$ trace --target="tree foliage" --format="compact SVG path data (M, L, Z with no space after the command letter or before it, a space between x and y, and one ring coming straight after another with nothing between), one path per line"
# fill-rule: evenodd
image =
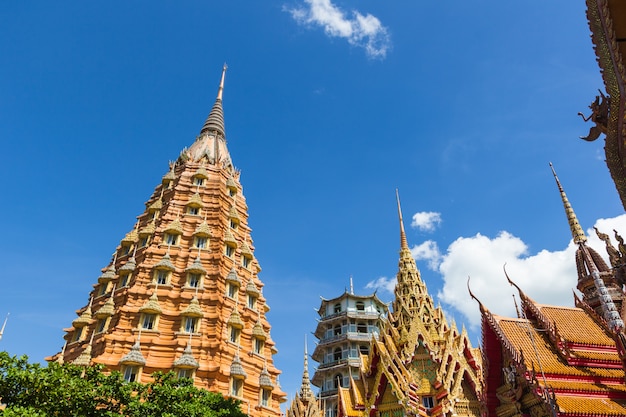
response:
M85 368L67 364L50 363L47 367L36 363L30 364L26 356L11 356L5 352L0 352L0 402L6 405L6 409L0 411L1 417L114 417L118 416L131 417L243 417L247 416L240 410L240 402L206 390L194 387L192 380L187 378L179 379L171 372L153 374L153 381L146 384L125 382L120 372L103 373L101 365Z

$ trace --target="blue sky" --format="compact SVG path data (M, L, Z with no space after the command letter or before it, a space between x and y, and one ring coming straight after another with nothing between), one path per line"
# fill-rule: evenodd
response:
M77 2L5 1L0 14L0 137L3 149L0 166L4 187L0 213L3 223L0 318L11 313L0 348L38 360L61 349L63 328L69 326L120 239L129 231L173 158L193 141L213 103L223 63L228 62L224 102L228 146L243 183L266 298L272 309L268 316L279 352L275 357L284 390L292 397L301 382L303 337L314 330L320 298L341 295L353 275L356 293L377 293L390 302L390 282L397 269L399 241L394 189L399 188L409 241L431 294L457 321L470 329L476 346L478 308L468 299L464 281L471 275L474 292L492 310L512 315L511 291L502 274L502 264L529 295L541 302L572 305L571 289L576 283L571 237L548 163L552 160L583 227L626 228L622 208L604 162L602 139L591 144L577 139L590 129L576 114L587 109L602 84L589 37L583 2L557 0L549 2L455 1L443 2L348 0L234 1L225 2L189 1Z

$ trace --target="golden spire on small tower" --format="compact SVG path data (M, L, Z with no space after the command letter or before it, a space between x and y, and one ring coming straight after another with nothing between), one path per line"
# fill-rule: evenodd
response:
M398 212L399 218L400 228L401 246L401 250L409 250L408 244L406 236L404 227L401 207L400 202L398 189L396 189L396 195Z
M573 237L574 243L579 244L588 240L578 220L570 203L558 178L554 168L550 161L550 167L557 184L563 203L565 211L571 231Z
M302 400L309 400L315 398L311 390L309 374L308 369L308 357L307 340L305 334L304 353L304 368L302 376L302 383L300 391L300 396Z

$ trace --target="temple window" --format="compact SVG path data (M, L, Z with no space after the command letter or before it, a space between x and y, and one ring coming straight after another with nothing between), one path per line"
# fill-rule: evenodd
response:
M360 345L359 348L360 353L364 355L368 355L369 353L369 349L368 345Z
M107 293L108 287L109 287L108 283L104 283L99 285L99 290L98 295L101 296Z
M188 333L196 333L198 328L198 318L196 317L189 317L187 316L183 318L183 332Z
M230 222L230 228L234 230L237 229L238 225L235 221L231 219Z
M125 287L128 285L130 273L120 273L119 282L119 287Z
M156 330L157 327L158 315L153 313L143 313L141 316L140 321L140 325L141 329L148 330Z
M135 365L128 365L123 367L123 371L124 379L127 382L135 382L139 380L140 367Z
M75 342L82 340L83 330L84 332L84 327L79 327L74 330L72 341Z
M334 305L334 313L337 314L335 313L340 313L341 311L341 304L338 303Z
M270 407L271 394L271 390L264 387L261 391L260 405L264 407Z
M188 378L193 378L194 376L194 369L190 368L180 368L176 370L177 376L179 379Z
M231 396L236 397L240 397L242 396L243 386L243 380L241 379L235 378L231 378L231 388L230 392Z
M231 326L230 325L229 338L230 342L237 344L239 344L240 337L241 333L241 330L235 327Z
M224 254L228 257L232 258L235 252L235 248L229 245L225 245L225 249Z
M357 311L363 311L365 310L365 306L364 302L360 301L359 301L357 302L356 303L356 307Z
M186 213L192 215L199 215L200 213L200 207L194 206L187 206Z
M195 236L194 239L194 248L205 249L207 248L207 243L208 239L207 237L199 236Z
M187 286L189 287L196 288L200 287L202 276L200 273L192 272L188 274L187 279Z
M263 354L264 342L265 341L259 338L254 338L253 347L253 352L257 354Z
M248 308L255 310L256 308L257 301L257 297L251 294L248 294L247 303Z
M127 244L122 244L120 251L122 256L128 255L131 249L131 245Z
M343 378L342 374L339 373L335 375L333 379L333 388L336 389L342 386L342 382Z
M139 243L139 247L146 247L148 244L149 240L149 236L145 236L141 238Z
M337 362L338 361L342 359L342 350L340 347L336 347L333 353L333 361Z
M333 331L333 335L336 336L341 335L342 331L341 327L338 323L334 328Z
M367 324L362 322L358 322L360 323L357 323L357 332L360 333L367 333Z
M227 296L234 299L237 297L239 289L239 286L234 283L230 282L228 282L227 285Z
M252 260L248 257L244 256L242 258L242 265L247 269L249 268L251 261Z
M165 233L164 236L164 243L167 245L175 246L178 245L179 237L179 235L177 234L169 233Z
M166 285L169 283L170 271L162 269L157 269L154 274L154 279L157 284L162 285Z
M196 177L193 178L193 185L199 186L203 186L204 184L204 178L196 176Z
M106 331L107 330L109 318L107 316L106 318L102 318L97 321L96 328L96 333L102 333Z
M432 409L434 406L434 398L431 396L423 396L422 399L423 404L424 408L428 409Z

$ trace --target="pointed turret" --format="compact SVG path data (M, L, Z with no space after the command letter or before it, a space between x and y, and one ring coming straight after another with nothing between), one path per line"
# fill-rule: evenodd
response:
M596 251L586 245L587 238L579 222L551 163L550 164L551 169L560 193L574 242L578 247L576 254L576 258L578 273L578 288L583 294L583 301L590 305L606 322L611 330L618 334L624 327L624 322L620 316L616 301L622 304L623 293L615 283L608 266ZM609 280L610 289L605 282L605 277Z
M398 271L397 276L397 283L394 292L395 297L392 303L394 324L398 331L402 342L405 343L410 331L410 326L414 317L421 311L425 314L424 321L431 321L431 315L434 311L434 305L432 300L428 293L425 285L421 278L420 274L407 242L398 190L396 190L396 196L398 213L400 228L400 254Z
M302 377L302 383L299 395L302 400L310 400L314 398L311 388L309 375L308 368L308 351L307 346L306 337L305 335L304 354L304 367Z
M219 86L216 100L201 130L200 135L212 132L215 132L225 138L224 118L222 104L222 98L224 86L225 75L227 67L224 63L221 79Z

